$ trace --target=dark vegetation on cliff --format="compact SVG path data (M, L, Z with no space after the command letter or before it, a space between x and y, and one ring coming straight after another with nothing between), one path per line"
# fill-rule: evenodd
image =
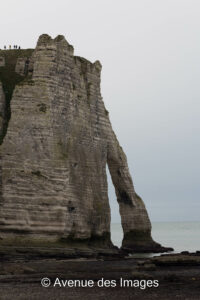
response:
M5 111L5 120L2 133L0 136L0 143L1 145L6 134L9 121L11 116L10 103L14 89L16 85L17 84L24 80L25 76L20 75L15 72L15 68L17 61L18 58L23 57L30 57L32 54L34 50L33 49L29 49L23 50L19 49L21 50L0 50L0 56L4 57L5 59L5 66L1 67L0 68L0 80L2 83L3 88L5 95L6 104Z

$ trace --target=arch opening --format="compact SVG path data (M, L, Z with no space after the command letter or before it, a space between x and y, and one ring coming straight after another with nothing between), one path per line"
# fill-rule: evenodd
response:
M108 188L108 194L109 202L111 213L111 239L114 245L120 248L122 243L123 235L123 231L121 223L121 218L119 210L119 205L117 201L114 187L112 181L111 176L107 165L106 167L107 178Z

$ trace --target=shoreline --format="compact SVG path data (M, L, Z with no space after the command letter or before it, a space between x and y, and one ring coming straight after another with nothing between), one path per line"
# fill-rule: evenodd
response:
M33 299L67 299L95 299L119 299L152 299L199 299L200 289L200 250L194 253L190 253L186 251L178 254L165 254L148 258L142 258L124 257L109 255L96 257L89 257L65 258L61 255L55 255L37 256L31 255L26 252L22 253L16 251L16 256L12 253L2 256L2 249L1 249L0 268L0 285L1 299L4 300L14 299L18 300ZM62 280L93 280L95 284L93 287L87 287L81 288L75 287L51 286L47 288L41 286L41 279L48 277L52 283L58 278ZM144 289L133 287L120 287L118 283L121 277L124 280L135 280L141 282L159 280L159 287L148 287ZM116 287L101 287L97 286L97 281L103 278L106 280L112 280L116 281Z

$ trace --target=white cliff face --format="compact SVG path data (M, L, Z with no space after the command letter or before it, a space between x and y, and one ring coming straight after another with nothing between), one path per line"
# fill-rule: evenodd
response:
M19 59L16 65L16 72L27 77L15 87L11 103L11 118L1 148L2 185L0 207L0 237L4 240L15 237L56 241L61 239L67 243L75 241L85 241L92 245L98 241L105 247L113 246L110 240L110 210L107 189L106 164L108 164L119 204L124 234L123 248L151 248L159 246L151 239L151 225L143 201L135 193L131 177L128 168L126 157L112 129L107 111L104 106L100 91L100 79L101 65L98 61L92 63L85 59L73 55L73 47L69 45L62 35L53 40L47 35L41 35L31 58ZM0 86L0 101L4 101L1 85ZM23 75L23 60L27 66ZM27 62L31 60L31 69Z

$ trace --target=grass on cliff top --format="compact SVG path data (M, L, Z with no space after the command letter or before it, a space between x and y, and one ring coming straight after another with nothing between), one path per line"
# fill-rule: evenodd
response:
M23 57L29 57L33 54L33 49L28 49L24 50L18 49L20 50L0 50L0 58L1 56L5 58L5 65L4 67L0 67L0 80L2 83L4 91L6 97L6 101L10 101L15 85L24 79L24 78L25 77L20 75L15 72L15 68L17 61L18 58Z
M9 50L0 50L0 56L4 56L7 64L10 64L15 66L17 61L17 58L22 57L31 57L32 53L33 53L34 49L13 49Z
M5 120L3 128L3 132L1 136L0 137L0 144L2 144L4 136L6 135L8 124L9 121L11 116L10 105L10 100L11 102L13 92L16 85L17 84L24 80L25 76L20 75L15 72L15 68L17 61L18 58L23 57L30 57L32 54L34 50L32 49L27 49L25 50L19 49L15 50L0 50L0 57L5 57L5 65L4 67L0 67L0 80L2 83L3 88L5 95L6 102L5 113Z

